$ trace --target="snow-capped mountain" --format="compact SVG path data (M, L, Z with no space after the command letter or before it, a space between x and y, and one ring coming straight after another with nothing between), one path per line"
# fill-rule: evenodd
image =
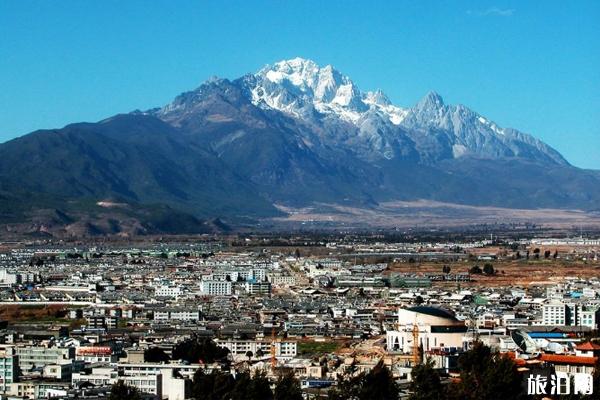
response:
M546 144L530 135L508 128L501 128L494 122L482 116L462 105L446 105L440 95L431 91L408 112L401 125L409 131L416 131L426 133L432 131L439 131L446 132L452 145L452 154L456 158L466 155L470 155L495 158L502 157L529 157L561 164L567 164L566 160L556 151Z
M351 79L330 66L321 67L309 60L293 59L279 62L234 80L213 78L191 91L181 94L165 107L110 117L96 123L72 124L61 129L38 131L0 145L0 193L18 193L20 197L10 200L15 207L11 215L24 216L21 206L32 199L54 199L52 204L69 206L71 200L93 200L118 199L132 204L163 205L200 217L235 216L243 220L278 215L282 205L287 207L338 204L370 208L381 202L423 199L462 204L524 208L573 208L596 210L600 201L600 172L574 168L554 149L530 135L504 127L462 105L447 105L436 92L428 93L413 107L394 105L381 90L363 92ZM64 168L64 159L73 160L68 169Z
M374 111L397 126L406 115L407 111L392 104L382 91L362 93L350 78L342 74L330 65L321 68L314 61L298 58L277 62L271 66L266 66L253 76L254 79L248 79L253 103L260 106L265 106L303 118L311 115L314 111L328 115L334 115L344 120L355 124L369 111Z
M251 102L260 108L276 110L320 128L323 140L330 145L346 145L363 157L369 159L380 157L390 159L406 153L407 149L397 147L398 142L405 146L407 141L412 141L420 152L432 150L431 143L433 136L439 136L435 153L422 154L421 161L463 157L468 155L482 157L532 157L562 164L567 164L560 154L542 142L528 135L515 130L502 128L492 121L461 105L446 105L440 95L434 92L429 93L413 107L402 107L392 104L382 90L362 92L352 80L329 65L321 67L311 60L296 58L266 66L255 74L247 75L240 82L246 89ZM343 137L330 134L341 129L335 125L343 124L345 133Z

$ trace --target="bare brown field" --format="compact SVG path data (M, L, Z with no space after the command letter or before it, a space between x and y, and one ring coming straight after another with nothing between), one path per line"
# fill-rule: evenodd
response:
M272 219L277 223L299 223L310 224L314 223L335 224L350 227L370 226L383 228L424 226L429 227L457 227L478 224L519 224L532 223L550 228L564 228L569 229L574 227L593 228L600 228L600 215L579 210L539 209L513 209L483 206L470 206L424 200L416 201L396 201L382 203L375 207L369 208L352 207L335 204L318 204L313 207L297 208L292 208L279 205L278 208L289 215Z
M461 287L493 287L547 285L559 283L569 277L575 277L583 279L600 278L600 262L591 262L587 263L579 262L547 261L501 261L492 263L496 273L490 276L482 274L471 274L472 282L460 282ZM418 265L407 263L395 263L390 265L389 273L413 273L417 274L428 273L441 273L443 263L423 263ZM474 264L483 267L486 261L468 261L470 262L449 263L452 273L466 273ZM433 282L434 286L443 286L456 287L457 283L453 282Z

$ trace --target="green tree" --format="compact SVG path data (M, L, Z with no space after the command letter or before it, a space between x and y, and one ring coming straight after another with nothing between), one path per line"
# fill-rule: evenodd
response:
M439 374L434 368L430 359L423 364L414 366L412 370L412 380L409 387L411 393L408 400L441 400L447 398L446 393Z
M157 347L150 347L144 351L144 361L147 362L153 363L168 362L170 359L168 355L161 349Z
M192 398L199 400L221 400L228 399L235 386L235 382L233 376L228 373L221 372L217 370L213 370L210 374L206 374L203 370L199 369L194 375L192 385Z
M109 396L109 400L141 400L141 397L137 389L137 388L130 386L126 384L121 380L119 380L111 386L110 394Z
M289 373L280 377L277 382L275 387L274 394L274 400L303 400L302 393L300 386L300 382L295 377L293 373Z
M544 253L544 258L547 259L550 257L551 253L551 251L549 250L545 250Z
M271 390L269 381L264 373L257 373L252 376L248 373L240 373L235 380L235 385L228 399L235 400L273 400L273 393Z
M468 271L472 274L480 274L482 273L482 269L477 265L475 265Z
M493 265L489 263L487 263L484 265L483 272L487 275L493 275L495 272Z
M365 377L360 395L360 399L371 399L375 398L385 400L394 400L398 399L399 393L399 389L397 384L394 380L391 372L380 362L376 367L371 370Z
M468 400L478 400L483 399L490 400L519 399L524 398L521 383L521 377L514 362L506 356L493 351L478 340L474 344L472 349L462 354L457 361L460 372L460 382L448 392L456 394L458 398Z
M330 400L369 400L373 399L384 400L397 400L399 395L399 388L397 384L394 380L390 371L381 362L368 373L363 373L351 378L344 379L340 379L336 388L330 390L329 395Z
M212 363L218 361L225 362L230 350L217 346L213 340L206 338L198 338L194 337L194 338L181 342L174 347L172 355L174 360L178 360L181 359L191 363L197 363L201 361L205 363Z

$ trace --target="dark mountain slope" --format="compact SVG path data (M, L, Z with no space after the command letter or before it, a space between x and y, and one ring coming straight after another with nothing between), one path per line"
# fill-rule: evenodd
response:
M153 117L142 115L121 115L93 124L73 124L59 130L38 131L0 145L0 184L3 191L26 191L44 193L70 198L101 199L115 197L138 203L162 203L202 216L233 214L271 215L275 212L271 205L258 196L253 187L232 171L213 153L183 141L181 135L176 129Z
M296 207L315 206L336 209L326 203L374 209L377 202L422 199L470 205L515 208L551 208L597 210L600 203L600 172L579 169L570 165L556 150L532 136L510 128L504 128L464 106L445 104L440 96L432 92L410 109L393 105L381 91L363 92L348 78L328 66L321 68L309 60L296 59L281 62L236 80L212 79L193 91L183 93L163 108L112 117L97 123L80 123L53 130L40 130L0 145L0 222L7 224L31 223L26 232L56 232L63 235L130 234L160 232L199 232L226 229L231 221L248 224L280 214L275 205ZM225 221L204 222L222 215Z
M244 176L258 187L263 195L271 201L299 204L315 201L349 202L373 202L371 189L375 180L379 179L377 169L359 160L344 150L326 148L317 143L318 139L299 122L277 111L263 110L255 106L245 97L241 88L228 80L212 80L194 91L179 95L170 106L155 112L157 116L178 127L188 136L188 142L213 151L233 170Z

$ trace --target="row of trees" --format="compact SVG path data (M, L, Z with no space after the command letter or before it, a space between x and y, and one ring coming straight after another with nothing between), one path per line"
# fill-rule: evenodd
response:
M543 255L544 259L549 259L551 256L554 260L558 258L558 252L556 249L553 253L549 250L545 250ZM535 248L533 251L533 257L535 260L540 259L540 256L541 252L539 248ZM520 251L516 251L514 258L516 259L520 259L524 256L522 256ZM530 258L530 251L526 249L525 255L525 259L529 260Z
M474 343L472 349L460 355L458 361L460 379L449 383L443 382L442 377L429 360L413 368L409 400L496 400L513 399L518 400L527 398L523 384L523 379L512 359L491 349L479 341ZM302 400L302 394L299 382L291 373L278 378L273 391L265 374L261 373L253 375L246 373L232 374L215 370L208 374L199 369L194 376L192 387L192 398L200 400ZM328 392L328 400L398 400L400 390L391 373L383 364L379 364L367 373L342 378ZM111 400L136 399L137 391L128 389L121 384L111 392ZM594 387L600 387L600 364L594 375ZM117 397L119 393L132 397ZM568 399L581 398L572 396Z
M194 399L201 400L303 400L299 381L291 374L285 374L278 379L273 390L268 379L264 373L259 373L252 375L248 373L239 373L235 377L229 373L213 370L210 374L206 374L203 370L198 370L194 376L192 390L192 395Z
M399 388L390 371L381 363L380 363L367 373L362 373L356 376L340 379L336 387L332 388L328 393L329 400L370 400L374 399L387 400L397 400L399 396Z
M472 349L462 354L457 361L460 372L460 380L444 385L439 374L429 361L413 368L412 373L411 391L410 400L477 400L484 399L491 400L522 399L526 397L522 387L522 378L513 360L492 350L480 342L476 342Z
M492 264L488 263L486 263L483 268L483 269L477 265L474 266L468 271L472 274L481 274L483 273L487 275L492 275L496 272Z
M194 337L176 345L173 349L172 354L172 358L175 360L184 360L190 363L196 363L200 362L205 363L222 362L226 363L229 350L225 348L217 346L213 340L208 338L202 338Z
M299 382L292 373L281 376L277 381L272 391L267 377L261 373L253 375L246 373L238 374L235 378L230 374L214 370L209 375L200 370L194 375L192 394L194 399L217 400L303 400L302 394ZM390 371L381 363L367 373L362 373L355 376L340 379L335 387L328 391L328 400L397 400L399 395L399 388Z
M229 350L225 348L217 346L215 342L209 338L203 338L193 337L180 343L173 347L172 355L172 359L177 360L183 360L192 363L211 363L218 362L228 364L229 362L228 358ZM161 348L155 347L151 347L144 351L144 362L169 362L171 359Z
M202 400L303 400L299 381L291 374L285 374L278 379L273 390L264 372L253 375L246 373L240 373L234 377L231 373L214 370L207 375L203 370L199 370L194 374L191 390L193 399ZM141 400L141 394L135 387L129 386L122 381L112 384L109 400Z

